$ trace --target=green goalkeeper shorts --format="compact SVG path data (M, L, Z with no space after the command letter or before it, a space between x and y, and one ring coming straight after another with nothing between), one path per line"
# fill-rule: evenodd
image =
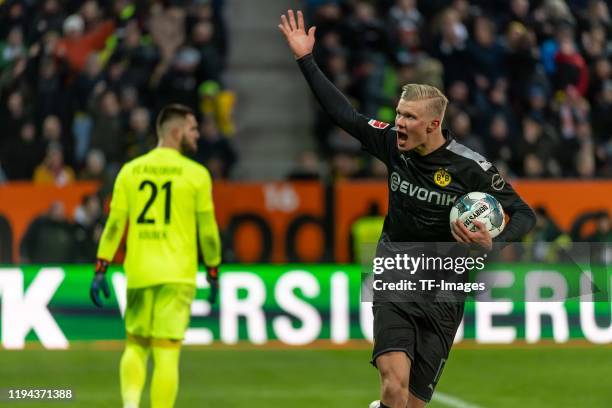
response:
M195 295L195 286L187 284L164 284L149 287L128 289L127 294L127 303L125 315L126 332L132 335L162 339L182 340L189 324L192 301Z

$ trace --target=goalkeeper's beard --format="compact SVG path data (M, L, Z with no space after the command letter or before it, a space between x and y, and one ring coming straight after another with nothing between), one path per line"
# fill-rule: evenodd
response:
M195 142L191 143L187 138L186 136L183 136L180 143L180 150L182 154L187 155L192 155L196 153L197 153L197 143Z

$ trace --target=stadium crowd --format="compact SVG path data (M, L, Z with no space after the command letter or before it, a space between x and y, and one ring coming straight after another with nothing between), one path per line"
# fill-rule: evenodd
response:
M168 102L181 102L197 111L201 124L201 150L196 159L206 165L216 178L227 177L237 158L230 139L234 131L231 115L235 95L224 84L223 76L228 49L228 41L222 14L223 0L173 0L159 1L129 0L30 0L12 1L0 1L0 122L3 126L0 141L0 180L25 180L62 186L77 179L107 181L108 186L122 163L147 151L155 145L154 120L160 108Z
M25 180L62 186L77 180L103 181L101 193L85 197L74 215L66 214L62 203L57 202L31 223L20 245L21 262L92 262L104 222L103 202L122 163L149 150L155 144L154 119L162 106L171 101L186 104L198 112L202 135L197 160L206 165L216 179L229 177L238 157L231 141L235 130L231 115L236 96L223 81L229 42L222 14L224 0L0 0L0 181ZM306 0L308 21L317 27L316 59L326 74L365 115L392 123L402 84L419 81L440 87L450 99L445 124L460 142L490 158L505 176L532 178L566 177L585 178L612 177L612 24L607 3L602 0L421 0ZM358 142L333 124L319 110L313 127L319 151L304 151L288 178L294 180L321 179L328 172L331 179L386 178L386 166L362 153ZM563 243L585 239L574 231L561 231L544 211L538 211L538 226L527 240ZM609 214L598 214L598 233L586 239L595 242L611 240Z
M612 81L611 70L612 46L612 24L607 3L602 0L521 0L492 1L478 0L382 0L378 1L308 0L308 20L317 27L318 45L315 56L321 67L338 88L351 97L358 110L368 116L393 123L396 103L403 84L413 82L431 83L444 91L450 100L444 124L457 140L492 160L504 175L529 178L570 177L581 178L608 177L612 175ZM321 156L330 160L333 178L385 177L385 167L361 154L359 143L332 124L322 111L316 117L315 131ZM314 175L310 159L295 173Z

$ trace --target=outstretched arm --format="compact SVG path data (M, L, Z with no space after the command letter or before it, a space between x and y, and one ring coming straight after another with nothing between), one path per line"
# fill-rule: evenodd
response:
M282 14L279 26L286 39L289 46L297 60L303 74L318 101L324 110L337 125L361 141L365 149L387 163L388 161L390 146L388 139L384 137L392 127L388 124L372 120L358 113L346 98L323 73L315 62L312 52L315 42L315 26L306 31L301 11L297 11L297 22L292 10L288 10L288 17Z
M356 126L358 119L358 114L347 99L322 72L315 61L312 52L315 42L315 36L316 27L311 27L306 33L302 12L297 11L297 24L293 11L289 9L288 13L289 17L282 15L279 27L285 36L288 44L294 55L305 77L318 101L336 124L354 136L358 136Z

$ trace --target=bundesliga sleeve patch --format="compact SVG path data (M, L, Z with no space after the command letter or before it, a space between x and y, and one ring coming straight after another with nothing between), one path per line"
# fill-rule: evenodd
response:
M372 127L378 129L384 129L391 125L390 124L385 122L384 122L373 119L372 119L368 121L368 124Z

